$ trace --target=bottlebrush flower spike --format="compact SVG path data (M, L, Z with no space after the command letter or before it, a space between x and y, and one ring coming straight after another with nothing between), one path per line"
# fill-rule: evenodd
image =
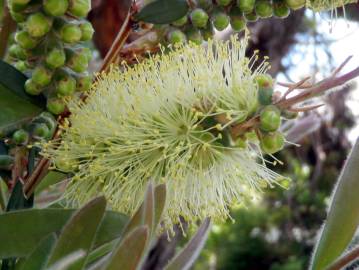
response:
M230 135L230 125L245 121L257 111L258 105L257 97L258 87L254 77L265 72L269 64L263 62L253 73L251 68L258 57L246 58L245 51L248 37L239 41L232 37L231 42L209 41L207 48L194 45L181 45L168 53L162 53L132 67L126 66L124 72L114 67L110 72L99 77L85 103L80 101L71 101L69 107L72 113L69 119L70 125L62 126L65 130L62 140L48 143L43 146L43 155L51 159L58 169L74 173L73 179L69 182L64 197L72 204L82 204L100 194L104 194L114 209L131 215L141 203L148 181L167 184L168 199L163 220L166 229L170 229L182 217L191 224L206 217L222 220L229 216L229 207L247 197L251 197L265 186L273 186L280 176L267 168L261 154L258 140L246 145L234 143Z
M307 7L308 7L317 12L329 10L332 10L334 13L336 9L337 8L342 6L344 10L344 6L348 4L357 2L357 0L307 0Z

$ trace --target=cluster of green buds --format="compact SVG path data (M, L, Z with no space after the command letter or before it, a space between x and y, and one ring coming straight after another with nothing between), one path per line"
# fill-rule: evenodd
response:
M220 31L224 30L230 25L234 31L239 32L245 29L247 22L253 22L260 18L268 18L274 16L280 18L286 18L290 13L290 9L295 10L304 7L307 2L304 0L212 0L198 0L193 2L193 6L189 11L187 15L171 23L167 36L168 43L181 43L187 41L191 41L195 43L200 44L203 40L207 40L213 36L215 30Z
M29 79L25 82L25 89L28 94L35 95L44 94L47 98L47 107L50 112L57 115L62 113L65 109L65 104L63 100L66 96L71 96L77 91L85 91L89 89L91 85L92 79L87 72L88 64L92 55L90 49L84 46L84 42L91 40L94 30L90 22L83 19L91 9L91 0L8 0L9 9L13 19L18 23L18 29L15 35L15 43L10 46L9 51L9 55L14 62L16 68L28 75ZM22 140L26 136L20 136Z

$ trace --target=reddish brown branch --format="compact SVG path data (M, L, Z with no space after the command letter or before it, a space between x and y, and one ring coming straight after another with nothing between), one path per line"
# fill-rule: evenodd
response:
M349 252L338 259L325 270L338 270L342 269L350 263L359 258L359 246L357 246L357 247L350 251Z

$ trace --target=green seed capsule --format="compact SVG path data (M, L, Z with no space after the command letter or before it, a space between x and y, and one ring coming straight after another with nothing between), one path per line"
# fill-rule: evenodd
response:
M219 12L215 14L213 18L213 24L215 28L219 31L226 29L229 24L230 20L229 16L225 13L223 12Z
M190 29L186 34L187 38L189 41L194 43L198 45L201 45L203 41L203 37L200 30L198 29Z
M247 13L244 15L247 21L250 22L256 22L258 20L258 16L255 12L254 10L253 12L249 13Z
M61 67L65 64L66 58L66 56L64 50L61 48L53 48L47 55L45 61L48 67L52 68L53 69Z
M240 16L231 16L230 21L231 26L234 31L239 32L244 30L246 26L246 21L244 17Z
M14 44L10 46L8 51L10 56L14 58L22 60L26 60L27 58L26 52L17 44Z
M29 0L8 0L8 6L10 10L11 13L11 11L15 12L19 12L22 11L27 8L28 4L31 1Z
M54 131L57 125L57 121L56 120L52 114L48 112L42 112L39 116L38 118L40 123L42 123L46 124L50 131Z
M80 25L81 35L81 41L88 41L92 39L94 32L94 28L93 28L91 23L89 22L85 22Z
M71 14L77 17L86 17L91 8L91 0L70 0L69 11Z
M273 88L274 84L274 81L272 77L268 74L259 74L255 77L255 81L257 82L259 88Z
M47 86L51 81L52 76L52 72L48 69L43 66L38 66L33 70L32 77L32 81L36 84L41 87Z
M66 107L63 101L59 99L55 99L51 98L53 99L48 99L47 103L47 107L48 111L56 115L58 115L64 112Z
M198 6L206 10L210 10L213 6L213 4L212 0L197 0Z
M28 17L25 24L25 28L30 35L31 36L36 38L37 37L41 37L48 33L50 31L52 24L52 20L50 19L40 12L38 12L33 14Z
M285 140L283 134L279 132L272 132L274 133L269 133L265 134L261 137L260 146L262 150L263 151L268 154L273 154L283 149L284 144Z
M48 138L50 134L50 131L47 125L43 123L36 123L34 127L32 133L32 134L35 139L39 139Z
M180 30L176 29L178 30L173 30L168 33L167 37L168 41L172 44L178 44L185 43L187 39L186 40L186 35Z
M12 138L15 143L19 145L24 145L28 142L29 138L29 136L28 132L22 129L20 129L13 133L13 135Z
M24 88L25 86L25 90L28 94L33 95L38 95L43 91L43 87L41 87L35 83L34 83L32 79L28 79L25 83Z
M15 34L15 39L18 44L24 49L31 49L35 48L37 44L37 40L31 37L28 32L24 31L20 31Z
M260 126L259 126L261 130L268 132L276 131L280 126L281 122L280 111L277 107L273 105L269 105L264 108L260 113Z
M82 33L81 30L78 25L74 24L64 24L60 31L61 39L66 43L76 43L80 41Z
M68 0L44 0L43 3L43 7L46 13L50 15L56 17L64 16L69 6L69 4Z
M231 2L233 0L216 0L217 4L220 6L228 6Z
M250 13L254 10L255 6L255 0L237 0L237 6L242 12L246 13Z
M295 10L299 9L305 6L306 2L306 0L285 0L287 6L292 9Z
M273 13L276 17L280 18L284 18L288 17L290 13L290 8L284 3L286 2L279 1L273 3Z
M258 91L258 100L261 105L267 105L272 104L273 90L272 88L259 88Z
M92 85L92 77L90 75L86 74L87 75L78 76L76 80L76 90L82 92L84 92L90 90Z
M185 16L184 16L181 18L173 22L172 21L172 25L179 27L183 26L187 23L188 19L186 14Z
M202 9L198 8L197 8L193 10L190 15L190 18L193 25L194 26L198 28L205 28L207 24L209 17L207 13Z
M26 14L20 13L21 12L16 12L12 10L10 10L10 14L14 21L18 23L20 23L25 22L27 18Z
M0 155L0 169L9 170L13 164L14 162L14 158L8 155Z
M268 18L272 16L273 14L273 9L272 5L269 1L265 0L261 0L257 2L256 2L255 6L255 10L257 15L262 18Z
M17 63L16 61L15 67L16 69L22 72L25 72L28 68L28 66L26 62L24 61L18 61Z
M56 93L62 96L69 96L73 94L75 92L76 88L76 81L73 77L69 76L66 77L58 81L57 84Z
M66 60L66 65L74 71L80 73L86 71L88 67L88 62L89 62L87 50L84 50L83 48L75 51L71 50L67 50L66 52L66 56L67 62Z

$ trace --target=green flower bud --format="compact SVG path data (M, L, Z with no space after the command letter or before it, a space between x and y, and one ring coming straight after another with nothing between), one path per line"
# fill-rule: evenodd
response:
M75 43L80 42L82 33L81 30L78 25L74 24L64 24L60 31L61 39L66 43Z
M299 9L305 6L306 2L306 0L285 0L287 6L292 9L295 10Z
M284 144L285 140L283 134L279 132L272 132L274 133L269 133L265 134L261 137L260 146L262 150L263 151L268 154L273 154L283 149Z
M24 88L25 86L25 90L28 94L33 95L39 95L43 90L43 88L38 85L35 83L34 83L32 79L28 79L25 83Z
M206 10L210 10L213 6L213 4L212 0L197 0L198 6Z
M52 24L52 20L50 19L40 12L38 12L33 14L28 17L25 24L25 28L30 35L30 36L35 37L41 37L48 33L50 31Z
M259 126L261 130L268 132L276 131L280 126L281 122L280 111L277 107L273 105L269 105L264 108L260 113L260 124Z
M172 25L179 27L183 26L187 23L188 19L186 14L185 16L184 16L181 18L173 22L172 21Z
M87 47L84 47L80 49L81 53L84 53L82 54L86 55L88 62L90 62L92 58L93 54L92 55L92 51L91 49Z
M237 0L237 6L242 12L246 13L250 13L254 10L255 4L255 0Z
M57 17L63 16L66 12L69 6L69 4L68 0L44 0L43 3L43 7L46 13L52 16Z
M17 12L23 11L23 10L27 8L27 6L30 1L31 0L8 0L8 4L10 11Z
M50 134L50 131L47 125L43 123L38 123L33 127L32 134L35 139L39 139L48 138Z
M262 18L268 18L272 16L273 14L273 9L272 5L269 1L265 0L261 0L257 2L256 1L255 10L257 15Z
M91 8L91 0L70 0L69 11L71 14L77 17L86 17Z
M66 56L64 50L61 48L53 48L47 55L45 61L48 67L52 68L53 69L61 67L65 64L66 58Z
M37 40L31 37L28 32L24 31L20 31L15 34L15 39L18 44L24 49L31 49L35 48L37 44Z
M22 60L26 60L27 58L26 52L17 44L14 44L9 47L9 51L8 51L10 56L14 58Z
M172 44L181 43L185 43L186 41L186 35L180 30L176 29L169 32L167 36L168 41Z
M289 120L294 119L298 117L298 112L294 112L286 110L284 110L281 112L281 116L284 118Z
M208 25L206 28L201 30L202 36L203 36L203 40L208 41L208 40L213 38L213 36L215 33L212 25Z
M80 25L81 35L81 41L88 41L92 39L94 32L94 28L93 28L91 23L89 22L85 22Z
M66 107L63 101L59 99L56 99L52 98L47 100L47 107L48 111L56 115L58 115L64 112Z
M29 136L28 132L22 129L20 129L13 133L13 135L12 138L15 143L19 145L24 145L28 142L29 138Z
M51 81L52 76L52 72L48 69L43 66L37 66L33 71L32 76L32 80L33 82L41 87L47 86Z
M12 166L14 162L14 158L8 155L0 155L0 169L9 170Z
M13 19L15 22L20 23L25 22L27 18L26 14L21 13L13 11L14 10L10 10L10 14Z
M75 51L69 50L67 50L66 55L67 53L66 57L67 61L66 60L66 65L74 71L80 73L86 71L88 67L88 62L89 62L87 50L81 49L79 49Z
M198 8L197 8L193 10L190 15L190 18L193 25L194 26L198 28L205 28L207 24L209 17L207 13L202 9Z
M273 3L273 13L276 17L280 18L284 18L288 17L290 13L290 9L289 8L286 4L285 2L281 1L277 1Z
M258 16L254 11L250 13L245 13L245 15L244 15L247 21L250 22L256 22L258 20Z
M234 31L239 32L245 29L246 25L246 21L244 17L240 16L231 16L230 21L231 26Z
M16 61L15 67L16 69L22 72L25 72L28 68L28 66L26 62L24 61L18 61L17 63Z
M73 77L69 76L67 76L57 82L56 93L62 96L69 96L73 94L75 92L76 88L76 81Z
M214 27L219 31L226 29L229 24L230 20L229 16L225 13L223 12L219 12L214 15L213 22Z
M45 124L48 128L50 132L49 133L49 137L52 137L53 134L56 129L57 125L57 121L56 120L52 114L48 112L42 112L40 115L35 118L32 122L34 124Z
M272 104L273 89L271 88L259 88L258 91L258 100L261 105L267 105Z
M233 0L216 0L217 4L220 6L228 6L231 2Z
M274 81L272 77L268 74L258 74L255 78L255 79L257 83L259 88L273 88L274 84Z
M203 41L203 38L200 30L196 29L190 29L186 34L188 40L198 45L201 45Z
M87 75L78 76L76 80L76 87L77 91L84 92L90 90L92 85L92 77L90 75L86 74Z

